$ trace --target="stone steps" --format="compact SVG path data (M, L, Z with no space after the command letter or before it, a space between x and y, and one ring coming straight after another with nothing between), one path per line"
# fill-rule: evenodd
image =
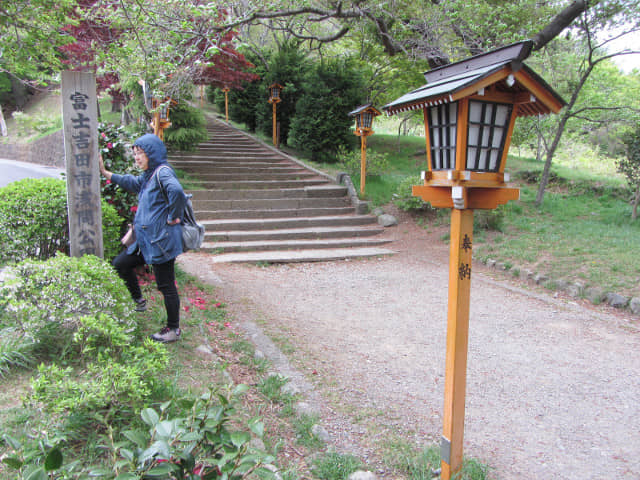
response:
M380 246L389 243L384 239L338 238L336 239L310 239L288 240L274 240L214 242L209 242L205 241L202 246L201 250L206 252L213 253L244 252L280 250L325 249ZM387 254L394 253L388 250Z
M173 152L169 158L172 166L189 174L193 204L198 220L205 226L206 232L202 251L216 254L216 261L279 262L319 261L333 259L393 254L383 246L391 241L384 236L384 228L378 225L375 216L357 213L346 186L337 184L320 172L308 168L274 148L222 122L212 121L208 129L210 138L200 144L196 152Z
M234 230L236 231L245 229L253 231L256 230L260 231L274 229L293 229L335 226L342 227L361 225L372 225L371 217L367 215L341 215L337 216L294 217L282 218L274 218L240 219L236 218L226 219L206 220L202 221L208 232Z

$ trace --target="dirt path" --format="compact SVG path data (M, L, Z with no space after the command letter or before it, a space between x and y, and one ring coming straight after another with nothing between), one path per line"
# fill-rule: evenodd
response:
M353 442L371 449L381 432L369 426L380 424L424 445L439 443L442 422L448 269L448 249L439 239L441 232L428 233L405 220L395 230L397 255L386 258L325 263L261 266L209 264L204 253L181 256L182 267L215 285L238 322L255 324L272 333L284 335L301 361L295 365L314 382L328 407L327 429L338 442ZM496 479L640 479L640 333L638 320L616 312L541 293L477 265L473 267L464 452L492 466ZM350 422L341 422L338 412L352 412Z

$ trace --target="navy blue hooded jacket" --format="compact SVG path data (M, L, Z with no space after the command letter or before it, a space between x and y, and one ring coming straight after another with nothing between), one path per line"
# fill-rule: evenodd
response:
M134 146L141 148L149 159L148 169L138 176L113 174L111 178L112 182L127 190L138 194L138 207L133 223L136 236L136 242L128 248L127 253L132 254L139 248L147 264L155 264L164 263L178 256L183 251L182 244L181 224L170 225L166 222L182 217L186 200L183 189L173 170L168 164L166 147L159 137L153 134L146 134L135 141Z

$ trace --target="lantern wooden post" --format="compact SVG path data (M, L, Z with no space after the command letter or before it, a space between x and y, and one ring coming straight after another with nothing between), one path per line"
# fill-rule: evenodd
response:
M446 347L446 368L443 417L443 432L441 448L442 456L442 479L449 479L452 473L457 471L462 466L467 360L469 323L471 270L472 260L473 210L467 209L463 210L453 209L451 216L449 287Z
M361 135L361 168L360 191L362 195L365 190L366 168L366 135Z
M366 137L373 134L372 125L373 119L382 113L370 104L361 106L349 113L349 115L355 117L356 122L355 127L354 134L361 137L361 167L360 172L361 176L360 183L360 193L364 195L366 178Z
M228 94L230 90L229 88L225 87L223 90L223 91L225 95L225 116L227 124L229 122L228 105Z
M281 93L283 86L279 84L275 83L269 87L270 95L268 102L272 104L272 127L273 145L277 147L278 145L277 112L277 105L281 100Z
M431 203L434 208L451 208L451 223L444 400L441 447L442 467L441 480L449 480L462 468L469 322L474 209L493 209L519 197L519 189L507 187L508 175L504 173L510 141L516 117L558 113L565 103L543 80L523 63L533 48L533 42L525 41L426 72L427 84L403 96L383 108L390 114L423 109L424 115L428 170L423 174L424 184L413 188L413 195Z
M276 108L277 103L273 101L272 106L272 133L273 145L277 147L277 106Z

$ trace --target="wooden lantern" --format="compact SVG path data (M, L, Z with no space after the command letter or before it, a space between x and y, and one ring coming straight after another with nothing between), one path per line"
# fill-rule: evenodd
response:
M372 129L373 119L382 113L370 104L367 104L359 107L349 113L349 115L355 117L355 127L354 134L361 137L361 169L360 190L363 195L365 189L366 167L366 137L374 133Z
M171 125L169 118L170 107L177 104L177 102L168 97L162 100L157 98L152 98L152 104L153 116L152 125L154 132L160 139L164 140L164 129L170 127Z
M275 83L269 86L269 97L268 102L272 104L272 113L273 122L272 127L273 145L278 146L277 118L276 111L276 106L281 100L281 92L284 87L277 83Z
M531 51L534 42L524 41L424 73L427 84L386 105L384 109L388 114L423 109L428 170L423 173L424 185L413 187L413 194L439 208L452 208L450 246L450 260L443 434L441 442L442 480L448 480L461 468L464 424L470 285L472 267L473 209L493 209L500 205L519 198L519 189L507 187L508 177L504 170L516 117L557 113L566 103L537 74L523 63Z

